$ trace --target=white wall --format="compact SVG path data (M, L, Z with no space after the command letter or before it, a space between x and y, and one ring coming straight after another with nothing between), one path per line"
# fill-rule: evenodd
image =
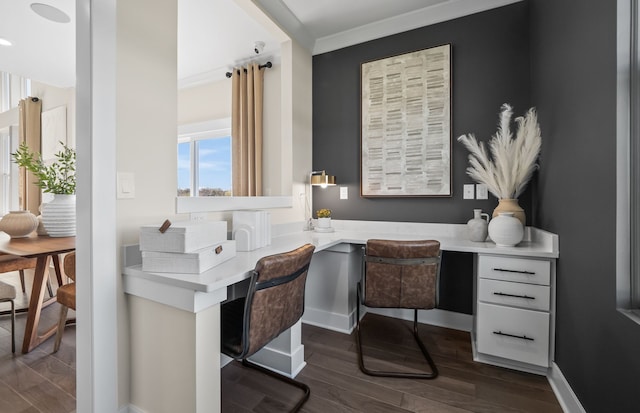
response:
M138 243L139 226L147 224L160 224L167 218L172 219L175 214L175 202L177 183L177 162L176 147L177 125L176 117L177 111L177 0L128 0L118 2L117 13L117 171L134 173L135 179L135 198L117 200L117 233L119 245ZM119 353L118 376L120 405L131 403L136 404L136 397L145 391L144 384L137 381L137 359L130 356L130 350L136 347L138 331L129 331L128 301L122 291L121 276L117 274L119 282L118 289L118 345ZM159 359L163 358L162 347L145 349Z
M191 87L182 89L178 91L178 104L177 108L178 112L178 125L182 125L207 121L231 117L231 80L224 77L223 79L206 83Z
M31 83L31 96L40 98L42 102L42 113L63 105L66 106L67 122L67 139L66 144L71 147L75 148L75 141L76 99L76 93L75 88L61 88L33 81Z

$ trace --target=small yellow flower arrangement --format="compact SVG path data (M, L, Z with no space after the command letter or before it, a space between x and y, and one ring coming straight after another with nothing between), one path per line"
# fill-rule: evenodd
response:
M331 216L331 210L323 208L316 211L317 218L330 218Z

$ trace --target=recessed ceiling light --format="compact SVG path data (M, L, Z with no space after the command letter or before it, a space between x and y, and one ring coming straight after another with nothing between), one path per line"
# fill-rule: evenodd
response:
M59 23L69 23L71 20L67 14L61 10L55 7L46 4L40 3L32 3L30 6L35 13L48 20Z
M0 46L12 46L12 42L9 41L9 40L2 38L0 38Z

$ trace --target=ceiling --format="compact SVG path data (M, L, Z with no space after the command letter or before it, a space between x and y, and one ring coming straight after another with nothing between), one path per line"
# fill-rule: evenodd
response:
M515 2L519 0L251 0L313 54L322 53L339 48ZM276 36L257 23L239 4L250 0L178 0L178 77L182 86L223 78L223 74L235 65L255 58L254 43L259 40L266 44L260 56L263 60L271 59L277 61L279 57L279 43ZM14 46L0 46L0 70L16 74L59 87L75 86L75 0L33 0L57 7L71 17L71 23L58 23L47 20L33 12L30 7L32 1L0 0L0 37L12 41Z

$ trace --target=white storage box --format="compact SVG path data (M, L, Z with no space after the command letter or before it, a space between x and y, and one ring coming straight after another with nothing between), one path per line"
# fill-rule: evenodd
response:
M150 272L163 272L199 274L220 264L236 256L236 246L235 241L225 241L218 244L191 252L185 253L180 253L145 251L142 252L142 270Z
M200 220L198 221L180 221L174 223L163 233L159 231L160 225L154 226L142 226L140 229L140 251L175 252L180 253L191 252L220 243L227 240L227 225L226 221L212 221Z

